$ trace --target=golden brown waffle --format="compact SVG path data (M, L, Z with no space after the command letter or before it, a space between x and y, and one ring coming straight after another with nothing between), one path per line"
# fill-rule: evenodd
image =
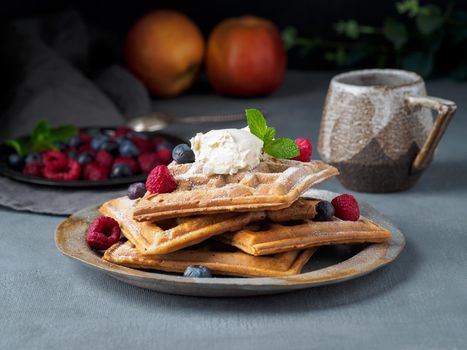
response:
M170 169L178 184L177 188L173 193L155 194L148 193L139 200L134 213L134 218L138 221L154 221L177 217L228 212L245 212L282 209L290 206L301 194L312 186L339 174L337 169L320 161L303 162L265 157L257 167L249 171L243 171L233 175L221 175L207 176L200 173L196 163L189 164L171 165Z
M300 273L303 267L316 250L313 248L301 251L297 250L266 257L255 257L239 251L234 252L210 249L208 250L201 249L195 250L182 250L166 255L155 255L151 256L143 255L129 242L123 243L119 242L108 249L104 254L103 259L110 262L121 265L134 268L151 269L172 272L182 272L190 265L202 265L208 267L213 274L246 277L270 277L291 275Z
M316 214L315 208L316 200L301 198L294 203L291 207L277 211L266 212L228 213L173 219L158 223L146 222L138 222L133 219L134 201L125 196L104 203L100 209L101 214L114 218L118 222L123 233L128 240L134 244L139 252L144 255L165 254L196 244L213 236L228 232L238 231L250 223L262 220L267 218L272 221L287 221L301 219L312 219Z
M262 223L259 225L253 225L237 232L224 234L216 237L216 239L227 244L234 246L247 253L255 256L273 254L298 249L336 244L377 243L389 240L391 236L390 232L384 229L363 216L359 221L345 221L335 218L331 221L321 222L306 221L294 222L285 224L273 223Z

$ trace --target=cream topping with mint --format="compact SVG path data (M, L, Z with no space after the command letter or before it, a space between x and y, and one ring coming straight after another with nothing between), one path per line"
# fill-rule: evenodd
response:
M195 163L201 167L201 172L206 175L223 174L228 174L232 175L241 170L249 170L255 167L259 164L263 146L263 141L251 133L246 129L230 129L212 130L204 134L199 132L190 140L192 149L195 155Z

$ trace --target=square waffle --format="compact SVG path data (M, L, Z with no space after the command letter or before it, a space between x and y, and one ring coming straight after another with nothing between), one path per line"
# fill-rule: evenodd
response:
M238 231L251 223L266 219L277 222L313 218L316 213L315 208L316 200L301 198L294 203L291 207L277 211L263 211L243 213L228 213L171 219L159 223L147 222L138 222L133 219L134 201L125 196L104 203L100 209L101 214L111 217L117 221L125 237L134 244L137 250L143 255L166 254L196 244L213 236L228 232Z
M110 247L104 254L103 259L110 262L132 268L152 269L170 272L183 272L189 265L202 265L207 267L211 270L213 274L222 275L248 277L268 277L283 276L299 274L304 265L306 264L315 251L315 248L307 249L301 251L297 250L265 257L255 257L240 251L227 251L210 247L193 250L182 250L172 253L164 255L153 255L151 256L143 255L129 242L123 243L119 242Z
M173 193L153 194L147 193L143 198L139 199L134 212L134 218L138 221L154 221L177 217L228 212L245 212L269 210L276 210L288 207L305 191L314 185L324 181L338 174L337 169L320 161L302 162L292 160L280 159L264 156L259 165L250 171L242 171L234 175L219 175L207 176L201 173L196 163L178 165L173 163L169 167L178 184L177 188Z
M257 225L252 225L237 232L229 233L216 237L216 239L222 242L233 246L247 253L255 256L273 254L293 250L335 244L378 243L386 241L390 239L391 233L368 219L363 217L356 221L344 221L334 217L332 221L317 222L309 221L304 221L284 223L278 223L264 222Z

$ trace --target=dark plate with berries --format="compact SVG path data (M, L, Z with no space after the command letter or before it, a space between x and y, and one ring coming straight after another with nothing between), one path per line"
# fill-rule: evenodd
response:
M149 132L139 133L125 127L92 127L79 129L69 126L58 128L49 128L47 122L41 121L36 126L31 135L7 141L0 146L0 173L5 176L21 182L47 186L76 188L83 187L95 187L125 185L145 180L148 173L157 165L171 163L173 148L180 144L187 144L185 140L173 135L157 132Z
M144 270L126 267L103 260L101 253L90 248L86 239L86 234L91 224L100 215L97 207L84 209L74 214L59 225L55 234L56 247L65 255L87 266L100 270L125 283L161 292L173 294L197 296L224 297L257 295L281 293L328 284L343 282L365 275L394 261L404 248L405 242L404 236L400 230L379 212L364 202L359 202L361 214L390 231L392 235L391 239L385 243L371 244L340 245L320 247L317 252L304 267L300 274L283 277L245 278L219 277L212 277L209 271L202 266L191 266L186 270L184 275ZM302 196L330 201L339 194L331 192L311 189ZM319 209L319 214L325 216L331 215L329 206L324 206ZM110 234L108 239L113 238Z

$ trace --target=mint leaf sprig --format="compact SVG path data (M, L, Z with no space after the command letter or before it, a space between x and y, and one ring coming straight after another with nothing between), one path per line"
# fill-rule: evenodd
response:
M275 138L276 131L275 128L269 127L267 126L266 121L262 113L257 109L246 109L245 111L249 128L251 133L263 141L263 151L273 157L283 159L293 158L299 156L300 152L298 146L292 139L286 138Z
M54 128L50 128L48 121L44 119L39 121L34 128L29 139L30 140L18 139L11 139L4 142L7 145L15 149L16 153L21 156L25 156L30 152L36 152L48 150L58 150L56 143L60 141L67 142L70 138L78 133L77 127L70 125Z

